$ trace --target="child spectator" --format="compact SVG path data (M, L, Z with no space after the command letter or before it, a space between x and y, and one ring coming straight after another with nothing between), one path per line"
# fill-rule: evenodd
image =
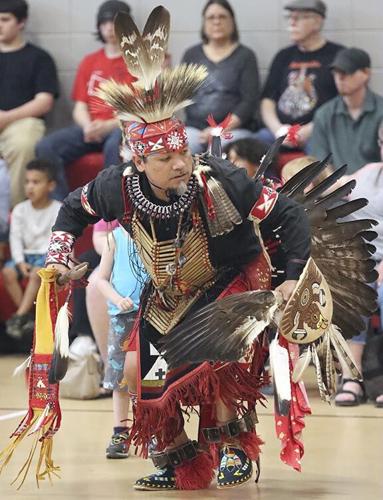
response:
M74 101L73 118L75 124L53 132L39 142L36 147L36 157L51 160L58 167L57 178L57 188L53 197L62 200L68 193L68 186L65 171L65 166L84 155L91 152L103 152L105 168L113 165L120 164L120 155L121 133L118 120L114 115L113 110L100 101L96 96L97 89L102 82L109 79L113 79L119 82L128 82L132 79L127 71L114 30L113 19L118 12L130 13L130 7L124 2L117 0L108 0L99 7L96 23L97 29L97 39L104 43L102 48L86 56L79 65L73 87L72 97Z
M139 306L140 286L131 262L132 243L128 234L122 227L118 227L113 230L113 237L105 244L100 263L98 285L100 290L108 301L108 311L110 319L110 326L108 340L108 359L104 381L104 388L113 390L114 429L110 444L106 450L106 458L128 458L128 448L126 442L128 438L128 429L124 424L128 417L129 401L129 395L124 373L125 352L122 351L122 343L129 334L133 326Z
M268 152L269 146L256 139L246 138L244 139L239 139L228 144L227 145L224 150L227 156L228 160L238 167L245 168L250 177L254 176L264 155ZM266 173L266 176L270 174L275 174L276 166L276 161L275 158L269 167Z
M33 160L26 166L25 185L25 194L28 199L16 205L11 215L10 236L11 260L6 262L2 271L5 288L17 307L17 312L6 322L6 330L9 335L15 338L21 338L24 334L33 329L33 322L30 313L41 281L36 272L45 265L45 257L48 247L51 229L56 219L61 203L51 199L50 196L56 185L54 174L55 170L53 165L45 161L39 160ZM29 279L24 292L20 282L24 279Z
M28 15L28 4L23 0L1 0L0 6L0 150L8 166L11 182L11 198L12 206L24 199L24 192L23 188L25 165L34 158L34 150L36 143L43 137L45 130L44 116L53 108L54 99L58 94L58 84L56 68L53 60L47 52L36 46L25 41L23 34Z

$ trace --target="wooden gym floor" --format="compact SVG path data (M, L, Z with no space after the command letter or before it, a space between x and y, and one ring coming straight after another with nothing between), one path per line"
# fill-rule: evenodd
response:
M259 411L258 431L265 443L261 457L262 472L258 486L252 481L238 488L226 490L218 490L212 485L209 490L190 492L142 492L133 490L132 482L152 470L151 462L132 456L125 460L107 460L104 453L112 428L111 399L84 401L62 400L63 420L61 429L54 439L53 457L56 463L61 466L61 479L55 479L53 486L43 480L38 490L32 473L18 492L9 484L26 459L31 443L30 439L16 450L10 463L0 477L0 500L16 499L21 500L47 499L51 500L90 499L126 500L151 498L172 499L200 498L276 500L295 499L338 500L383 500L383 409L376 409L371 403L354 408L343 408L331 407L320 401L313 385L313 375L308 373L308 389L313 415L307 418L304 434L305 451L302 474L291 470L279 460L279 443L275 436L271 405ZM10 377L13 370L22 360L19 356L0 357L0 450L8 443L8 435L15 429L21 417L3 418L25 409L27 397L23 379ZM192 434L196 428L196 420L193 416L188 426Z

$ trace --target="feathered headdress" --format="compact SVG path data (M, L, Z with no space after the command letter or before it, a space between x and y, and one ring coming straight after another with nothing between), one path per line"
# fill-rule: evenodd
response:
M183 122L174 117L175 112L192 103L191 97L206 78L208 72L204 66L192 65L181 65L173 69L163 69L169 35L170 15L164 7L160 6L152 11L141 35L131 17L125 13L119 13L115 20L115 29L128 70L137 79L131 84L121 84L112 80L102 83L97 95L115 109L122 123L123 132L128 145L135 154L144 155L163 150L175 152L183 149L187 144L187 138Z

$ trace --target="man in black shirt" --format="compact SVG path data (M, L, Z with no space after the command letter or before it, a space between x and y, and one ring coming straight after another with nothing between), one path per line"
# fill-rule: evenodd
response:
M323 103L336 96L337 92L329 67L338 50L342 48L340 45L327 41L321 33L326 13L326 5L320 0L295 0L286 5L288 24L291 39L294 44L278 52L273 61L264 87L261 104L261 115L266 128L260 130L257 135L258 139L271 144L278 137L287 133L288 129L291 125L298 124L302 125L297 138L299 147L303 149L312 131L312 122L314 113Z
M58 94L58 84L55 64L48 53L24 40L23 32L28 14L28 4L23 0L3 0L0 4L0 151L8 165L11 179L11 202L13 206L24 199L24 192L23 179L25 165L34 158L34 146L43 135L46 128L42 117L51 110L55 98Z

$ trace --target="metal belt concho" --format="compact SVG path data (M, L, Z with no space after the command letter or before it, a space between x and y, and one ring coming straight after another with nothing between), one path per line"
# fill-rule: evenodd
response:
M203 428L202 430L204 437L207 442L214 443L218 443L228 437L230 438L238 436L242 432L249 432L255 430L255 425L258 421L255 410L250 412L248 412L238 419L230 421L220 426L215 427Z
M191 460L197 456L199 448L197 441L188 441L183 445L171 450L159 453L154 453L150 455L150 459L151 458L155 467L161 469L168 467L168 466L175 467L182 465L182 463L188 460Z

